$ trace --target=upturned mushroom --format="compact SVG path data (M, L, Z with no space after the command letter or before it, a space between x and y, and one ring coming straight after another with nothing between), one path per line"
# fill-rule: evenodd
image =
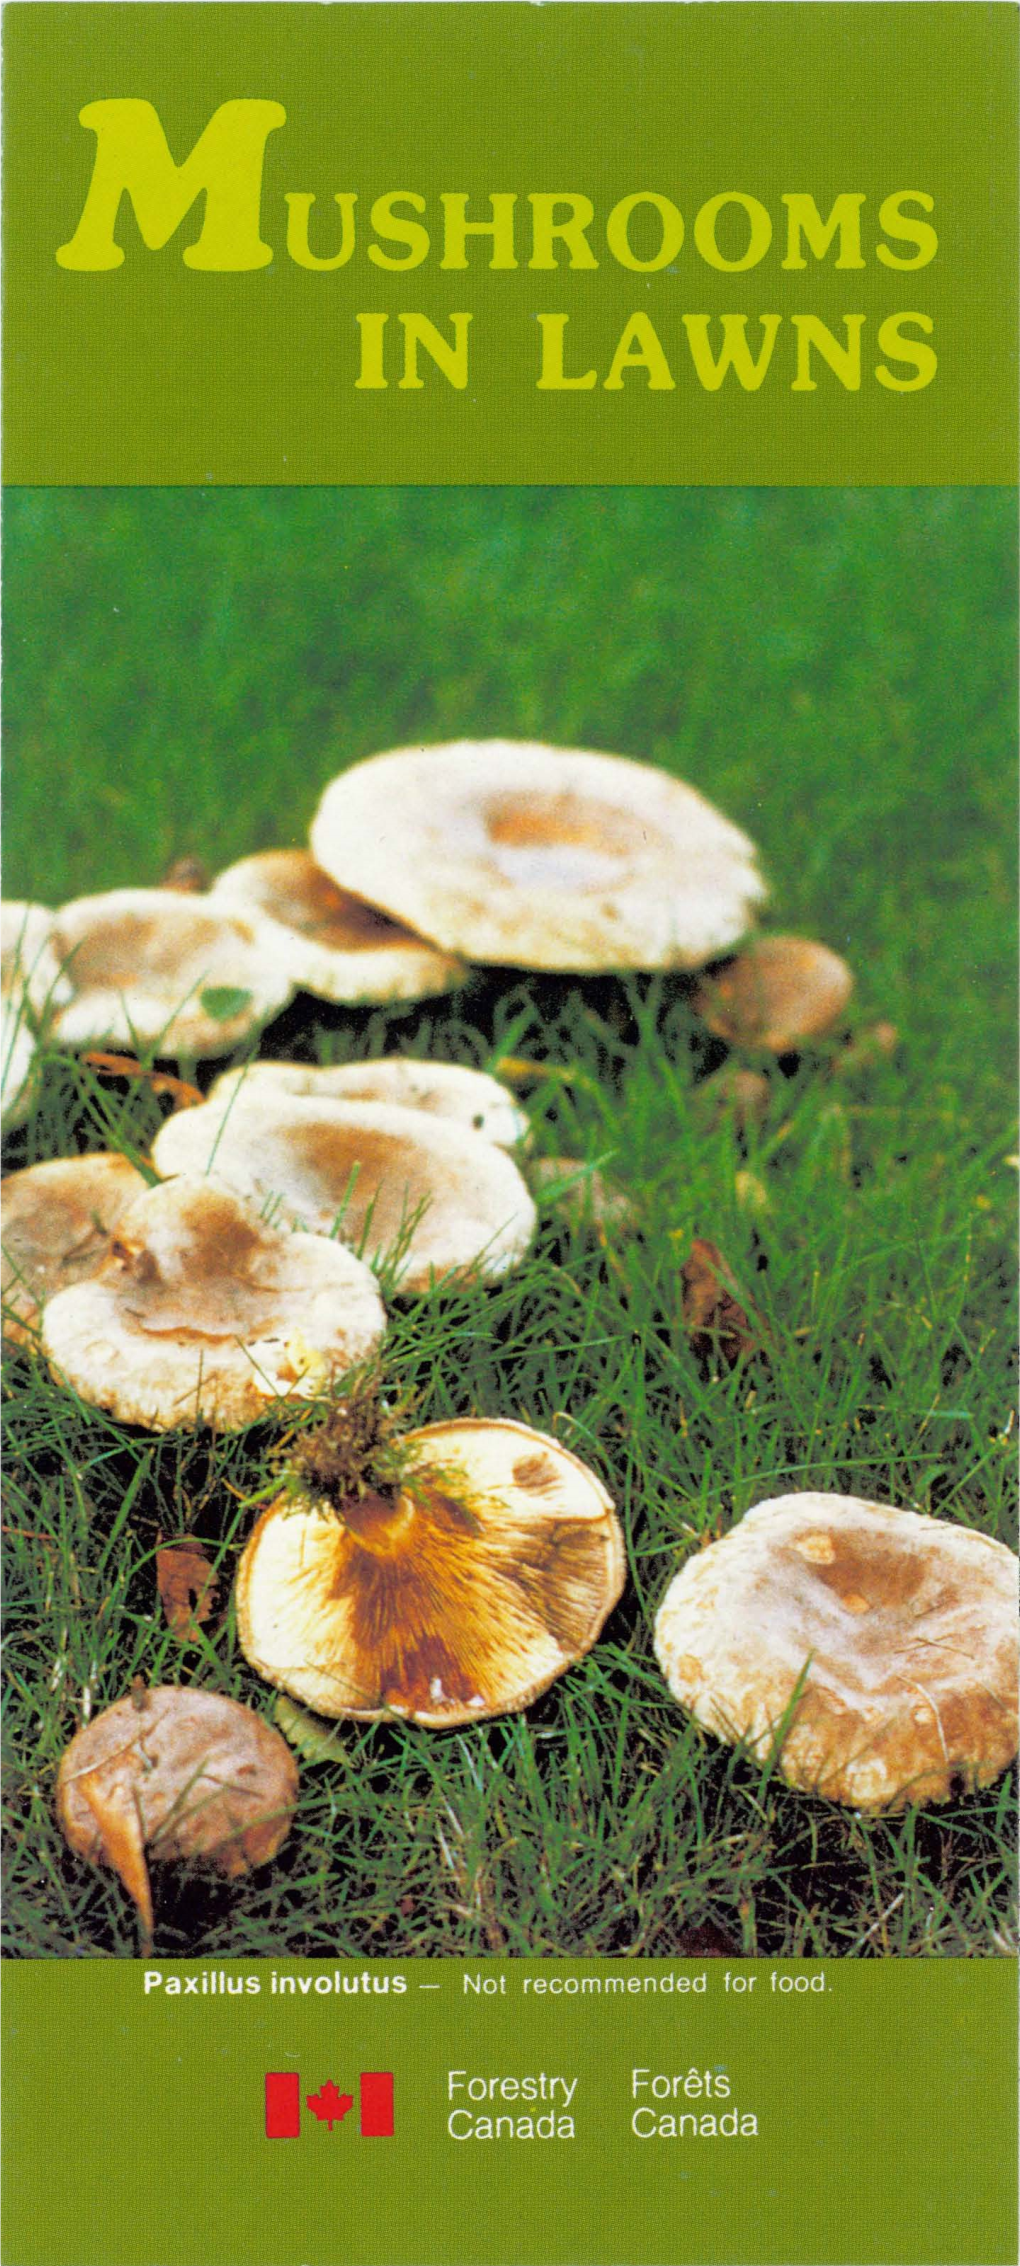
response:
M728 1535L691 1558L667 1589L655 1623L655 1651L673 1695L705 1728L764 1762L775 1754L787 1784L869 1812L947 1800L958 1786L969 1790L992 1782L1008 1765L1017 1749L1017 1561L1003 1545L962 1525L853 1498L803 1492L757 1505Z
M535 1206L513 1161L477 1132L414 1110L379 1104L313 1100L300 1095L263 1093L247 1100L243 1086L222 1105L211 1103L168 1119L154 1143L153 1158L160 1173L204 1173L262 1205L272 1204L276 1216L326 1237L337 1234L372 1260L388 1262L400 1294L426 1291L441 1279L476 1274L482 1281L499 1277L522 1259L535 1229Z
M215 1056L224 1054L277 1013L292 996L293 984L274 943L255 921L202 898L167 888L118 890L73 901L55 915L51 940L72 995L54 1018L55 1036L64 1047L77 1048L103 1044L150 1047L165 1055Z
M799 936L766 935L753 939L735 958L705 974L695 989L693 1004L713 1034L731 1045L782 1054L830 1032L838 1023L852 995L854 978L847 964L828 947Z
M57 1817L71 1849L89 1864L114 1870L137 1908L144 1944L152 1943L153 1913L148 1863L204 1864L233 1880L272 1860L288 1835L298 1795L298 1772L284 1739L249 1708L212 1692L156 1687L139 1689L114 1703L77 1733L63 1754L57 1780Z
M625 1565L622 1537L610 1498L596 1474L551 1438L513 1420L468 1420L430 1425L402 1438L400 1481L380 1487L352 1485L326 1454L306 1454L301 1492L284 1492L261 1517L242 1556L237 1583L238 1631L243 1650L256 1672L323 1716L370 1719L393 1714L439 1729L523 1708L591 1648L622 1589Z
M109 1255L112 1236L123 1213L146 1189L145 1177L124 1157L115 1153L98 1152L39 1163L5 1177L0 1190L2 1210L2 1262L3 1336L14 1342L29 1343L35 1339L44 1302L59 1291L96 1273Z
M102 1271L49 1299L42 1312L42 1342L52 1370L84 1399L126 1422L157 1430L203 1423L227 1430L243 1426L282 1402L314 1398L334 1376L357 1364L383 1339L387 1319L374 1277L350 1252L324 1238L274 1229L243 1201L210 1181L181 1178L147 1191L121 1215Z
M307 851L284 849L250 855L224 870L213 883L212 900L268 924L294 986L326 1000L350 1004L418 999L444 993L465 983L468 970L460 960L438 950L410 929L336 884Z
M289 1062L259 1061L220 1074L210 1089L209 1102L221 1105L240 1088L249 1099L262 1093L287 1093L332 1101L379 1102L417 1110L464 1126L502 1147L513 1149L529 1134L529 1119L498 1079L465 1066L394 1055L363 1062L318 1067Z
M660 770L628 758L515 741L485 740L392 751L356 764L326 787L310 834L314 856L341 886L351 887L447 950L477 961L559 971L695 968L741 939L764 892L751 841L694 790Z

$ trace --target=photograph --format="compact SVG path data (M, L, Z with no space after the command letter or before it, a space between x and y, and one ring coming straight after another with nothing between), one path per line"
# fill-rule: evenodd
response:
M317 1958L364 1958L997 1959L1014 1952L1016 1691L1014 946L1015 498L1005 489L11 488L6 500L3 1314L6 1380L6 1953L18 1960Z

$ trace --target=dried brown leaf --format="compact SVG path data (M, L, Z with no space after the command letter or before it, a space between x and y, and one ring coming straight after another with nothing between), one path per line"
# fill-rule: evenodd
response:
M694 1238L689 1256L682 1268L682 1316L696 1356L707 1361L714 1358L731 1367L747 1357L765 1352L767 1335L763 1319L752 1305L749 1313L740 1302L736 1280L718 1247L708 1239Z
M160 1539L156 1552L156 1574L159 1597L167 1624L183 1643L195 1637L200 1626L211 1618L217 1602L218 1586L214 1572L200 1544L190 1538L166 1544Z
M175 1108L188 1108L202 1105L207 1097L197 1087L170 1074L145 1067L134 1056L98 1050L93 1050L85 1053L83 1060L90 1067L104 1074L147 1082L155 1096L167 1095L173 1097Z

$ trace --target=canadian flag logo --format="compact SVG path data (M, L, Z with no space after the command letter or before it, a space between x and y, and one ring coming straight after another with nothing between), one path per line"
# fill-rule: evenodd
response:
M265 2132L268 2139L297 2138L301 2132L301 2082L298 2072L272 2072L265 2075ZM394 2132L393 2072L362 2072L359 2077L359 2137L392 2137ZM354 2106L354 2095L339 2090L334 2080L329 2079L314 2092L305 2095L305 2106L320 2127L331 2131L342 2124Z

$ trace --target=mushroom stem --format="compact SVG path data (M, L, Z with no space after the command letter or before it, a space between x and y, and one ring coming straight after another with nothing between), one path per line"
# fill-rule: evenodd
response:
M375 1558L401 1557L412 1545L418 1518L418 1508L407 1494L393 1494L369 1491L359 1497L345 1499L340 1507L340 1515L354 1542Z

